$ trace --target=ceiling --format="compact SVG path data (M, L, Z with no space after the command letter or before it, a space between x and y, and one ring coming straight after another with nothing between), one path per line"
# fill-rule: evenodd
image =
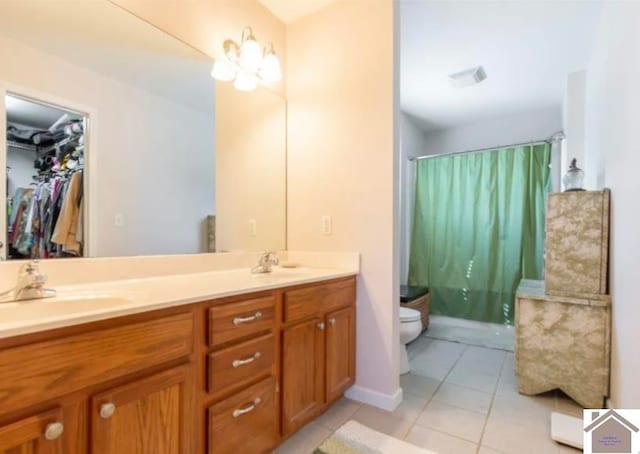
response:
M271 13L285 23L290 23L295 21L314 12L335 1L336 0L258 0L261 4L271 11Z
M208 111L213 111L213 81L209 75L211 64L210 58L106 0L79 1L75 0L2 0L0 8L0 35L42 50L82 67L197 109Z
M595 29L602 5L600 1L569 1L557 2L534 0L488 1L417 1L403 0L400 4L401 41L400 86L402 110L416 118L425 130L439 130L471 123L482 119L499 117L544 107L561 106L567 73L586 69ZM448 75L479 65L484 67L488 78L479 84L464 88L453 88L449 82Z
M41 104L28 101L10 95L5 98L5 104L7 115L7 122L14 123L23 126L27 126L38 129L47 129L51 126L65 114L68 114L68 119L77 118L81 118L80 116L52 107Z

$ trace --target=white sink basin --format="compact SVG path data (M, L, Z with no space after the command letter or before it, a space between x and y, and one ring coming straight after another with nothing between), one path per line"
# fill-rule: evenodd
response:
M2 316L3 309L12 309L12 318L16 317L22 319L35 316L46 317L50 316L54 317L61 314L90 312L99 311L129 304L134 300L125 296L109 294L81 293L69 293L47 298L4 303L0 303L0 320Z

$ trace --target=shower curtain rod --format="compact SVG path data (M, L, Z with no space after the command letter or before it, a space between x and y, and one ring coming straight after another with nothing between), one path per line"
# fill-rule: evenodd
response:
M410 157L409 161L428 159L441 157L475 153L479 152L495 150L505 148L509 148L527 145L537 145L545 143L550 143L563 140L565 137L564 133L561 131L554 134L550 137L546 139L525 142L513 144L496 146L477 149L438 154L415 157Z

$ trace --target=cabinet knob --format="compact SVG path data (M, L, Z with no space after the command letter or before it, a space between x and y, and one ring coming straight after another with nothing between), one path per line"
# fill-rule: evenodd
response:
M329 319L329 323L331 326L335 325L336 321L336 319L332 317L332 318Z
M325 328L325 324L324 322L320 322L321 323L318 323L317 327L319 328L317 329L324 330Z
M101 406L99 412L100 417L104 419L108 419L112 417L115 412L116 408L116 406L112 403L106 403L102 405Z
M62 434L64 430L64 425L60 422L55 422L47 425L45 429L44 436L45 439L50 441L58 439Z

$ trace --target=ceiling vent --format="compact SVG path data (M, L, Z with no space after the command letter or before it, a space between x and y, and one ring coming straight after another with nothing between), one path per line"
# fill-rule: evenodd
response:
M449 78L452 85L457 88L461 88L471 86L477 84L481 82L487 78L486 72L482 66L471 68L466 70L449 75Z

